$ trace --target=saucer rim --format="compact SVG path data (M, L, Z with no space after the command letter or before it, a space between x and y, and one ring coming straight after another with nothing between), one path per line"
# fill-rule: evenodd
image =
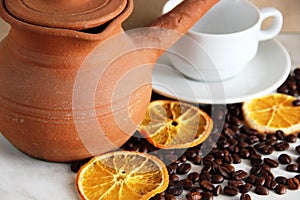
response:
M291 59L289 54L287 50L282 43L275 38L269 40L260 42L261 43L274 43L285 59L285 65L281 67L276 67L282 69L280 76L275 80L273 84L267 87L261 89L260 91L251 93L246 95L237 95L234 97L225 97L221 99L211 99L207 97L188 97L173 95L172 94L159 89L161 87L152 84L152 90L158 94L162 95L168 98L175 98L179 100L188 102L192 103L207 104L225 104L240 103L266 94L275 92L278 87L283 84L283 83L291 72ZM192 82L202 84L206 84L208 85L216 82L204 82L192 80L185 77L174 69L171 64L167 55L163 54L168 63L164 63L171 70L175 71L178 77L182 76L180 77L190 83ZM155 78L155 74L154 72L156 65L154 65L152 76L152 83ZM247 69L247 65L243 70L238 76L244 76L243 71ZM224 84L222 84L222 87L225 88ZM257 54L254 59L258 56ZM229 80L224 80L227 81ZM258 80L261 81L263 80Z

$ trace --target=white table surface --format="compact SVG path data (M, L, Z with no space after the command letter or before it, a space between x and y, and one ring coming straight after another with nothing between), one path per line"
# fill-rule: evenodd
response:
M0 199L7 200L79 200L75 186L75 179L76 175L70 169L70 164L61 164L45 162L31 158L16 149L0 134ZM277 38L287 49L291 57L293 67L300 67L300 34L280 34ZM296 191L289 191L283 196L276 195L274 192L270 192L270 196L259 196L251 193L252 199L281 199L298 200L300 195L300 190ZM9 26L0 20L0 40L7 34ZM282 166L273 172L277 174L284 174L288 177L292 177L290 173L285 173ZM223 195L214 199L239 199L239 196L233 197L226 197ZM248 163L244 163L235 168L239 168L250 169ZM295 153L291 151L291 153L295 159L297 157ZM274 157L278 157L278 153L271 156ZM300 140L296 143L300 145Z

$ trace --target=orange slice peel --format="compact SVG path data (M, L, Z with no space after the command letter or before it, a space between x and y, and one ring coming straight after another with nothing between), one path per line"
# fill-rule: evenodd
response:
M165 190L167 188L169 181L168 172L163 162L156 157L149 154L129 151L117 151L98 156L93 158L80 169L77 175L76 184L77 189L82 199L87 200L122 200L126 199L135 200L146 200Z
M197 107L187 103L183 103L178 101L166 100L158 100L150 103L148 107L147 112L143 121L139 126L139 130L148 140L151 143L156 147L164 149L189 148L197 145L205 141L211 132L213 126L213 122L211 118L203 111Z
M300 106L294 106L293 101L297 99L292 96L284 94L278 93L267 95L244 102L242 108L245 121L248 126L256 130L261 133L273 133L278 130L282 130L285 134L289 134L298 133L300 130Z

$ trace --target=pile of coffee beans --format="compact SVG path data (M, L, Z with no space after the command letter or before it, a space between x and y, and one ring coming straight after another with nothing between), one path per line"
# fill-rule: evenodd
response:
M300 134L285 135L283 131L279 130L272 134L261 134L245 125L241 108L241 103L237 104L221 105L199 105L199 107L213 117L214 123L214 128L211 134L203 144L187 149L176 149L166 150L158 149L153 146L137 132L123 145L122 149L127 150L143 152L155 155L163 161L167 166L170 181L167 189L161 193L152 198L152 200L176 200L176 198L191 200L211 200L216 196L222 195L231 196L239 196L241 200L251 200L251 192L260 195L267 195L271 192L281 195L285 194L288 190L296 190L300 189L300 145L295 144L300 142ZM296 68L293 72L279 89L278 92L300 97L300 69ZM291 174L291 177L277 176L273 173L272 169L278 169L280 166L284 166L286 172ZM77 172L79 169L87 160L75 162L71 164L72 171ZM242 169L236 169L236 165L245 162L250 166L250 170ZM167 99L153 92L152 100L163 99ZM292 144L295 148L291 150L299 157L295 161L290 154ZM271 156L275 152L280 154L277 159ZM296 100L293 106L300 106L300 101Z

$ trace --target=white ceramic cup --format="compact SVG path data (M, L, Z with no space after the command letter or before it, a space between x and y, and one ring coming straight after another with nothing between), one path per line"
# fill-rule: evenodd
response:
M213 7L189 30L187 34L172 47L169 52L169 56L172 66L185 76L194 80L209 81L219 81L231 78L239 74L244 68L256 55L258 48L259 42L273 38L280 32L283 22L283 17L280 11L272 7L259 9L252 3L246 0L221 0ZM182 0L171 0L165 4L163 11L165 14ZM271 25L265 29L262 29L262 23L268 18L273 18Z

